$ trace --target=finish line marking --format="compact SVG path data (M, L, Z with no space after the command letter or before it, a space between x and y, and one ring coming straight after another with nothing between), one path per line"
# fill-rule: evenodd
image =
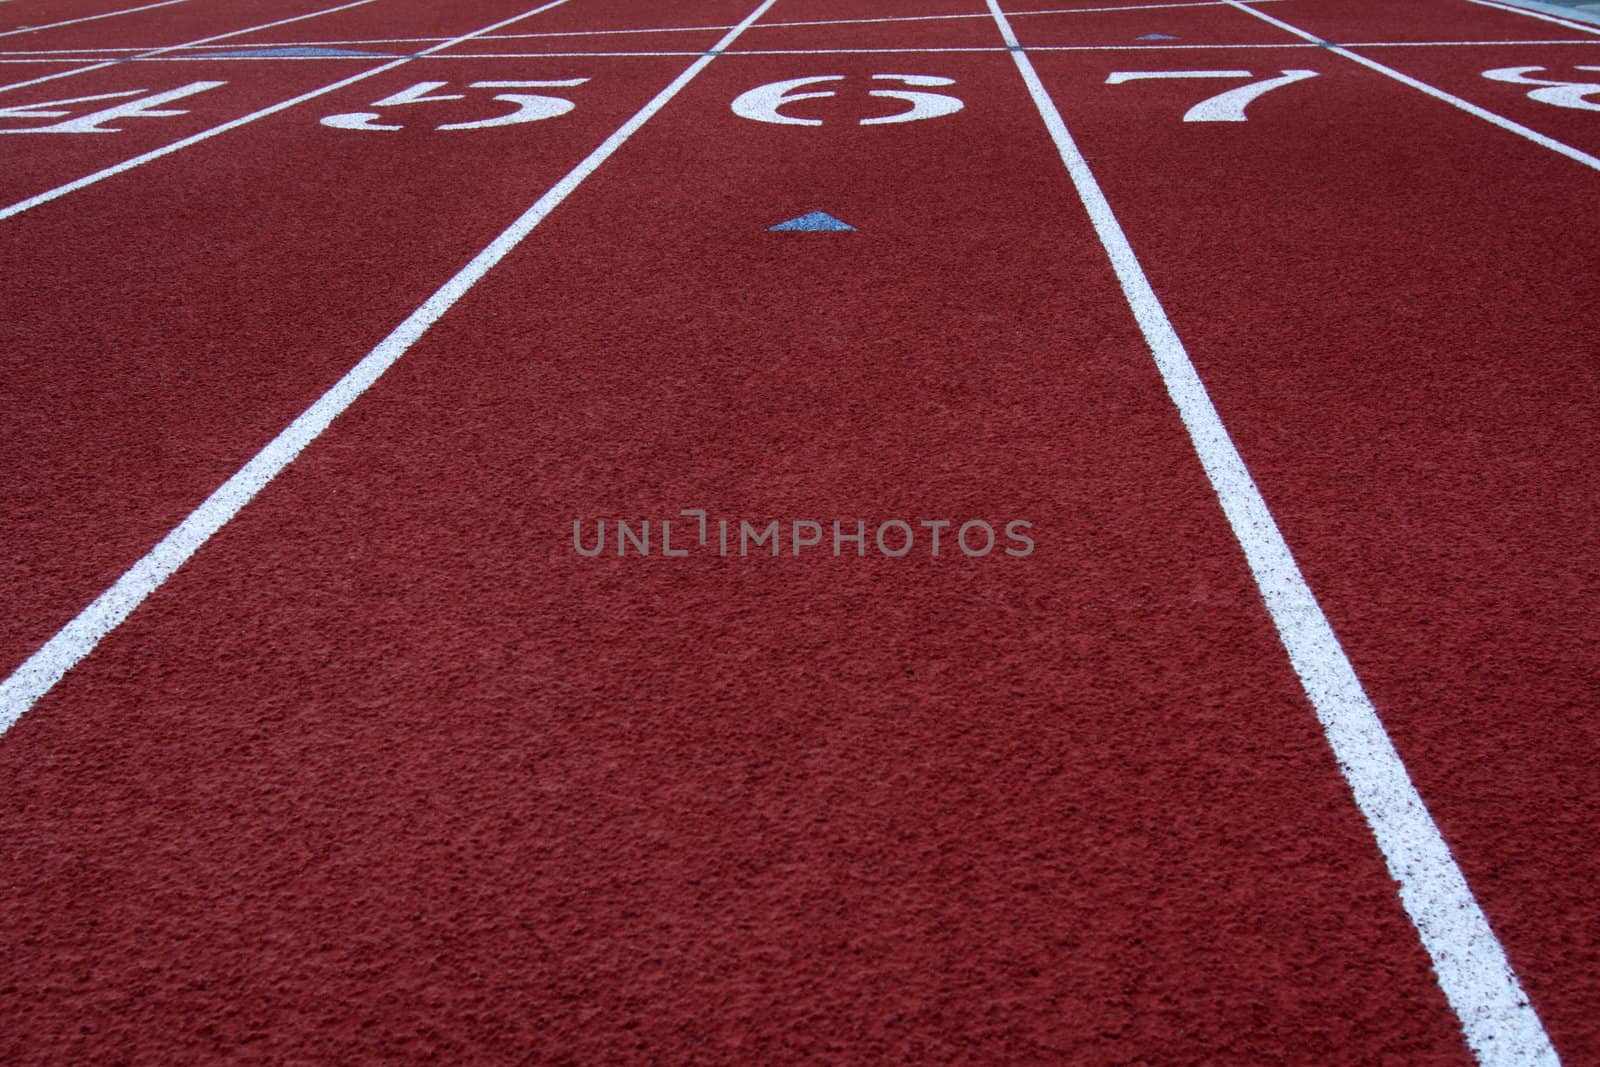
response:
M1280 43L1210 44L1056 45L1028 46L1030 53L1065 52L1119 52L1208 51L1323 49L1323 45L1297 41ZM692 57L703 53L695 49L649 51L575 51L463 53L421 53L399 58L435 61L505 59ZM873 54L996 53L1009 51L1003 46L948 46L940 47L790 49L735 48L726 54L744 56L808 56ZM271 54L275 49L263 46L259 54L236 53L191 55L176 54L130 59L126 62L161 63L248 61L294 61L388 58L376 53L330 53L318 55ZM1391 41L1349 42L1343 48L1466 48L1516 46L1584 46L1600 48L1600 39L1563 39L1502 41ZM73 63L86 61L80 56L14 58L31 54L0 52L0 64Z
M985 0L1087 212L1238 543L1245 552L1252 576L1343 774L1400 890L1400 899L1433 962L1440 985L1463 1028L1466 1041L1484 1067L1555 1067L1560 1061L1485 916L1435 824L1224 425L1101 188L996 0Z
M6 731L192 556L428 332L437 321L593 173L777 1L766 0L582 160L395 329L106 590L0 684L0 735Z

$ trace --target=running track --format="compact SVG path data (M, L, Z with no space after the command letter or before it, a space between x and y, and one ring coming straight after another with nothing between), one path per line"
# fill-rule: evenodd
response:
M4 532L0 783L0 1060L6 1062L900 1062L1579 1064L1600 1061L1596 599L1600 599L1600 309L1600 27L1475 0L1277 0L1167 3L947 0L528 1L10 0L0 5L0 514ZM968 557L956 532L974 518L996 529L994 550ZM770 229L820 211L852 230ZM618 554L616 519L653 540ZM777 519L780 545L738 546Z

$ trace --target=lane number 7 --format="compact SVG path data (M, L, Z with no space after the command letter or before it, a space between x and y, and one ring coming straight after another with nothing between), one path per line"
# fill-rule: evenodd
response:
M1183 122L1246 122L1245 108L1248 104L1269 91L1317 76L1317 72L1308 70L1283 70L1280 76L1270 77L1225 91L1201 101L1189 109L1183 117ZM1209 71L1177 71L1113 72L1107 77L1106 84L1115 85L1137 80L1162 79L1228 79L1253 77L1252 72L1241 70L1213 70Z

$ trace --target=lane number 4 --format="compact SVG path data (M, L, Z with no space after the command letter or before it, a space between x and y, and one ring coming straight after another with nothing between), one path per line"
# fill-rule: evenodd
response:
M225 85L223 81L199 81L168 91L146 95L146 89L116 92L0 108L0 118L41 119L59 118L63 120L45 125L22 128L0 129L2 134L40 133L81 134L117 133L122 131L121 121L137 118L166 118L189 114L186 110L161 107L162 105ZM69 117L77 105L97 103L112 100L124 101L74 118Z

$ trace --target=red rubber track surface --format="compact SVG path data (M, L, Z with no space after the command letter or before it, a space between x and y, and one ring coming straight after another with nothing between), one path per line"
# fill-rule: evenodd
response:
M814 49L875 49L890 53L903 48L988 50L994 48L995 33L992 21L986 24L981 20L936 21L910 30L904 24L852 25L813 27L778 27L751 33L742 42L747 49L797 50Z
M1600 175L1447 107L1421 108L1422 94L1335 57L1318 58L1319 78L1253 104L1251 120L1203 141L1169 120L1196 98L1193 83L1100 85L1113 63L1093 56L1036 60L1064 108L1233 434L1429 804L1560 1047L1579 1063L1600 1053L1588 989L1600 936L1591 843L1600 787L1594 763L1597 658L1591 612L1600 588L1600 543L1592 521L1597 482L1593 412L1600 397L1592 346L1599 318L1592 243L1573 229L1573 209L1600 189ZM1262 69L1303 64L1302 52L1251 59ZM1127 93L1120 114L1099 102L1110 91ZM1095 94L1097 108L1071 109L1067 102Z
M575 1L540 15L536 29L541 32L601 31L659 27L733 26L751 13L755 5L731 0L698 0L673 7L669 13L645 8L628 0L597 0L574 7ZM706 46L717 42L715 37ZM536 27L528 26L530 33Z
M1198 54L1189 50L1192 46L1279 43L1283 33L1267 24L1223 8L1212 6L1170 8L1121 12L1051 14L1066 5L1041 2L1020 6L1011 21L1020 43L1026 47L1116 46L1120 48L1152 49L1171 56L1175 62L1189 63ZM1141 44L1141 36L1158 33L1175 39L1171 43ZM1025 14L1031 9L1042 13Z
M322 127L318 116L356 110L431 76L411 64L9 220L7 232L25 269L5 272L8 343L0 347L8 390L6 439L9 456L0 506L12 538L3 583L14 591L2 653L9 668L23 659L330 384L530 202L681 69L681 60L631 59L608 62L607 91L531 140L510 130L454 133L456 150L441 153L433 125L481 116L445 103L417 130L369 136ZM484 60L474 66L471 80L582 77L568 61ZM148 174L171 193L132 197L126 188ZM75 255L40 259L29 251L71 246ZM432 77L465 83L470 77L451 66ZM163 234L160 241L129 241L138 232Z
M791 1060L1470 1064L1472 1060L1061 163L992 22L752 29L737 50L981 46L993 52L718 57L468 294L364 397L0 740L0 911L6 1062ZM1320 48L1130 49L1032 55L1547 1028L1569 1064L1595 1059L1595 677L1595 240L1583 219L1600 175ZM0 222L7 618L0 645L9 672L690 61L689 57L423 59ZM1031 520L1035 555L931 558L834 558L826 543L796 558L580 558L573 520L671 518L694 506L726 518L868 521L891 518ZM39 85L18 102L117 90L131 77L230 82L108 148L11 136L18 196L362 69L344 62L148 64ZM579 78L571 114L535 125L449 134L431 126L483 116L481 103L418 105L401 133L362 133L318 124L420 82ZM1215 44L1294 42L1268 23L1222 7L1016 17L1023 45L1133 45L1144 32ZM1262 9L1332 39L1405 39L1429 12L1459 39L1517 40L1521 17L1435 0L1402 17L1365 5L1294 0ZM1534 52L1516 48L1367 53L1439 85L1450 62L1475 101L1585 148L1594 126L1477 74ZM272 42L458 35L533 6L483 2L430 10L385 1L268 33ZM1246 123L1185 124L1184 109L1233 82L1105 81L1112 71L1210 68L1319 74L1254 101ZM965 109L933 121L863 128L876 73L948 76ZM758 84L841 74L836 97L793 106L821 128L750 123L727 105ZM765 22L984 11L980 4L778 0ZM572 1L508 32L625 29L663 18L620 0ZM753 7L709 0L672 11L682 26L733 25ZM856 227L851 234L767 233L771 225L820 208ZM714 32L614 37L617 50L704 49Z
M1582 34L1534 17L1467 2L1449 4L1436 0L1423 0L1417 3L1394 4L1379 0L1341 0L1337 3L1323 1L1312 4L1289 3L1262 6L1263 11L1337 44L1365 41L1511 41L1560 39Z
M341 6L341 0L228 0L227 4L192 0L188 3L133 12L112 18L40 30L27 34L0 38L0 48L68 49L123 48L158 49L236 32L280 20L309 15ZM369 20L385 7L399 8L405 6L394 0L378 0L356 11L372 10ZM301 26L320 25L330 16L322 16L271 31L275 33ZM39 23L64 21L96 12L91 9L48 19L39 18ZM136 0L123 3L112 6L101 4L100 10L123 10L145 6ZM491 9L495 4L473 0L474 8ZM17 0L19 9L33 0ZM231 44L243 38L230 38L220 44Z
M158 0L132 0L125 4L109 4L102 0L15 0L9 3L0 4L0 33L13 33L11 47L50 47L34 35L45 32L37 28L71 20L102 16L114 11L123 11L144 6ZM176 9L185 6L198 6L195 0L158 10L176 14ZM142 13L119 15L115 19L139 18Z
M331 83L376 65L371 59L330 66L324 64L203 61L128 63L15 90L0 98L6 107L18 108L97 95L141 91L150 94L208 81L225 83L163 105L162 110L180 110L186 114L156 119L141 116L110 120L105 127L116 134L14 134L5 138L0 151L8 151L12 162L0 176L0 203L9 206L84 176ZM129 206L157 220L163 208L181 218L192 211L188 189ZM68 199L50 212L82 226L83 203ZM44 124L38 117L0 117L0 129L23 129ZM125 234L108 233L126 259L143 258L145 248L127 247ZM5 243L22 252L34 247L31 236L9 235ZM316 116L341 109L313 101L305 106ZM40 305L54 314L57 305L20 295L16 303ZM109 186L115 199L131 199L118 187L130 177ZM126 98L87 105L104 109L125 102ZM349 90L363 97L370 94L365 84ZM27 285L30 279L18 277L13 284ZM67 262L63 265L74 272L80 265Z
M4 85L36 78L43 75L54 74L76 64L30 60L21 62L8 62L0 65L0 78L4 78ZM5 106L15 106L7 99Z
M1559 107L1533 100L1526 95L1540 86L1511 84L1484 78L1483 71L1533 67L1544 68L1528 73L1535 78L1600 84L1600 71L1582 71L1579 66L1600 67L1600 36L1590 44L1562 45L1529 45L1472 49L1470 62L1442 54L1446 50L1355 49L1360 54L1419 79L1591 155L1600 156L1600 90L1587 101L1596 111ZM1569 219L1583 212L1587 182L1569 179L1560 183L1563 201L1560 209ZM1515 181L1509 175L1502 184L1509 186Z
M472 1037L591 1058L671 1048L788 1053L1103 1057L1135 1038L1187 1055L1236 1046L1275 1059L1309 1043L1333 1057L1359 1033L1364 1047L1454 1063L1456 1041L1377 860L1268 631L1160 389L1001 55L946 68L998 117L1002 156L951 162L975 121L892 146L912 184L864 182L883 146L853 131L806 158L785 138L712 106L789 70L759 59L721 63L528 249L507 262L231 537L106 650L83 700L132 699L169 728L50 737L91 721L64 699L36 718L35 743L107 767L136 767L158 794L128 841L169 837L179 826L197 845L165 863L78 845L83 861L125 872L95 895L87 869L69 900L111 922L105 934L63 931L79 950L122 943L150 922L163 959L253 1005L280 985L292 1018L332 981L328 1059L438 1023L440 1050ZM919 510L935 497L969 515L1032 514L1054 543L1041 566L941 562L588 563L563 550L571 517L661 512L679 501L755 516ZM797 211L818 195L883 242L877 247L769 235L774 202ZM262 932L342 929L364 911L377 940L367 948L337 936L324 959L261 967ZM147 910L115 921L131 880L232 947L207 951ZM301 1029L259 1006L219 1033L303 1053ZM25 776L9 784L36 811L100 804L76 783ZM280 822L249 817L278 788L304 844L274 856ZM161 701L138 699L141 648L163 648ZM181 771L243 726L256 740L206 771ZM524 1019L482 1018L494 988L541 1006ZM38 896L74 867L22 856ZM1043 203L1030 218L1009 200L1022 173ZM1110 437L1139 442L1132 466L1095 445ZM1178 680L1163 646L1196 649ZM682 152L712 122L719 150ZM282 714L295 726L259 733L244 724ZM1393 1015L1393 997L1417 997L1426 1011ZM1197 913L1208 916L1209 946L1191 940Z

